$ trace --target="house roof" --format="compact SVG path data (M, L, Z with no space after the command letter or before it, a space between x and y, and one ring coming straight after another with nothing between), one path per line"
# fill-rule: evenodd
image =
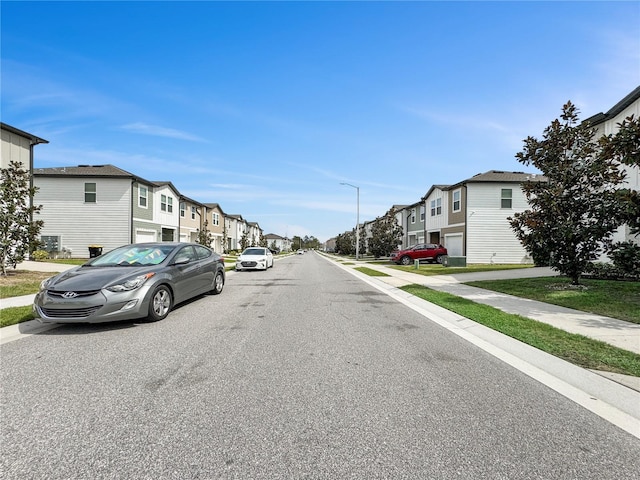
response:
M92 177L115 178L129 178L150 185L157 185L156 182L149 181L113 165L108 164L106 165L85 165L43 168L34 168L33 175L38 176L61 177Z
M451 185L439 184L434 184L436 185L432 185L425 195L420 199L423 203L431 194L434 190L438 189L443 190L447 190L450 186Z
M588 123L592 126L598 125L610 119L615 117L640 98L640 86L639 86L617 103L605 113L599 113L586 119L583 123Z
M217 209L224 215L226 215L222 208L221 207L218 203L204 203L203 205L207 208L213 210L213 209Z
M520 172L511 172L495 170L491 170L487 172L477 174L470 178L459 182L453 185L447 186L444 190L451 190L460 186L471 183L522 183L528 181L547 181L546 177L539 174Z
M287 239L276 234L270 233L270 234L263 235L265 239L280 240L287 240Z
M42 144L50 142L46 140L24 131L16 128L4 123L5 122L0 122L1 129L8 131L15 134L29 139L32 145Z

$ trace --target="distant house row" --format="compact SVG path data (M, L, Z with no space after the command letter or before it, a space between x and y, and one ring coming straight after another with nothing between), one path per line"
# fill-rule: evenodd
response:
M519 242L510 226L508 218L529 208L521 186L526 181L546 181L545 177L533 173L513 172L491 170L460 181L451 185L433 185L421 199L410 205L393 205L397 223L402 226L403 236L399 248L406 248L423 243L442 244L447 248L449 255L466 257L467 263L496 264L529 263L533 261ZM640 86L605 113L600 113L584 120L597 129L597 135L614 134L618 129L618 124L631 115L640 118ZM626 187L640 191L640 167L622 166L626 173ZM366 252L374 220L360 225L361 251ZM621 226L614 235L614 241L639 240L630 233L628 226ZM335 238L327 242L327 249L335 248Z
M212 238L211 248L220 253L240 249L243 237L251 246L262 242L281 251L291 250L291 240L276 234L265 234L257 222L250 221L239 214L227 214L218 203L202 203L181 194L170 181L150 181L112 165L84 165L54 168L33 168L33 146L48 141L2 123L2 168L6 168L11 160L18 161L32 172L32 181L37 190L33 200L35 205L43 205L38 218L44 221L41 237L47 251L81 258L89 257L89 245L100 246L107 250L129 243L160 241L196 241L199 233L206 227Z

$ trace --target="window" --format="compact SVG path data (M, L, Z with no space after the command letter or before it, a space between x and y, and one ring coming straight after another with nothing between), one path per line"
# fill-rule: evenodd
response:
M414 208L412 209L411 210L411 223L414 224L416 220L416 209Z
M84 202L87 203L96 203L97 201L97 196L96 183L85 183L84 186Z
M214 212L212 215L212 224L216 226L218 226L220 223L220 218L219 214Z
M501 192L501 208L508 209L512 208L512 189L502 189Z
M148 191L147 187L140 185L139 188L139 206L143 208L147 208L147 203Z
M442 198L438 198L430 201L430 215L433 216L441 215L442 213Z
M423 222L425 218L425 209L424 205L421 205L420 210L420 221Z
M191 208L191 219L194 220L196 219L196 208L197 207L193 206Z
M461 190L455 190L453 193L453 212L457 212L461 210Z
M163 228L162 227L161 237L163 242L172 242L175 240L174 231L173 229Z
M180 202L179 206L180 212L180 217L184 218L186 213L186 206L185 202Z
M173 198L165 195L161 195L161 211L167 212L168 213L172 213L173 209Z

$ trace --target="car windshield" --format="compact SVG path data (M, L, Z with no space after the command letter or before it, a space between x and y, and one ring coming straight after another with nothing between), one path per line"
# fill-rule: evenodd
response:
M265 254L265 250L262 248L251 248L244 250L242 253L242 255L263 255Z
M174 246L144 245L132 245L118 248L107 253L86 264L88 266L98 267L105 266L145 266L161 264L174 249Z

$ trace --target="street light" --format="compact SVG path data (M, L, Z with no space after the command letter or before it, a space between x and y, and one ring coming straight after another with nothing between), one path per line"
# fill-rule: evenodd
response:
M357 212L356 233L356 260L359 260L359 187L345 182L342 182L339 184L349 186L356 189L357 193Z

